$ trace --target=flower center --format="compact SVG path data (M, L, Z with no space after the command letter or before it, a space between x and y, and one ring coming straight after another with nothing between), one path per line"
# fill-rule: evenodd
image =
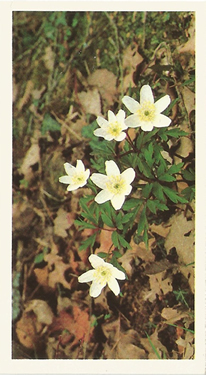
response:
M122 129L122 127L120 123L116 121L112 123L109 123L108 130L108 131L111 135L115 137L119 135L121 133Z
M153 121L155 117L156 109L154 104L148 101L144 101L141 105L141 106L137 111L138 116L139 116L140 121L144 121L149 122Z
M80 184L85 182L85 177L84 172L80 172L77 174L75 174L72 176L71 183L77 185L75 184Z
M112 273L111 269L106 266L100 266L96 268L94 273L94 277L97 282L103 285L104 285L110 281L112 274Z
M108 191L114 194L114 195L118 194L122 194L125 190L126 186L125 180L119 175L120 176L110 176L106 185Z

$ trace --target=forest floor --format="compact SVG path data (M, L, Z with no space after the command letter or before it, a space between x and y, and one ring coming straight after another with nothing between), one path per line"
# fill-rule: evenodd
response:
M191 135L167 144L171 150L170 157L177 162L184 161L194 172L195 52L195 20L193 12L35 12L21 11L13 13L13 245L12 249L13 273L13 358L26 359L194 359L194 353L194 198L187 204L173 204L168 211L158 213L153 221L149 223L149 249L132 234L127 240L132 248L123 251L119 262L128 275L127 279L121 282L121 294L117 297L106 287L98 298L89 297L89 285L78 283L78 277L89 268L88 257L91 253L91 247L79 251L79 247L92 233L92 229L80 231L75 221L81 213L79 199L89 192L85 187L73 192L66 192L66 187L58 180L64 174L64 162L75 164L77 159L83 160L86 167L90 167L91 149L83 129L94 122L98 114L106 117L109 109L116 111L120 108L121 98L131 92L139 91L142 85L146 84L170 95L175 104L172 109L172 123ZM98 239L94 251L98 252L111 245L111 236L105 231ZM181 190L195 182L187 180L178 185Z

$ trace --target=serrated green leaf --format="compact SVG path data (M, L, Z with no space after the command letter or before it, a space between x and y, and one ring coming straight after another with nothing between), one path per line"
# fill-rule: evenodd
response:
M167 130L167 135L171 136L175 138L176 138L183 136L187 136L188 134L188 133L184 131L179 129L180 128L175 128L177 129L173 129Z
M167 173L172 174L178 173L181 169L183 167L184 163L182 162L183 163L174 164L168 169Z
M142 190L142 194L145 198L149 198L149 196L151 192L153 185L152 183L147 183Z
M118 232L117 234L119 242L122 246L124 248L131 249L131 247L129 243L123 238L125 237L122 237Z
M165 200L166 202L165 197L163 193L163 189L161 185L159 183L155 182L153 185L152 191L157 199L161 202L165 202Z
M120 249L120 246L118 236L116 231L115 230L112 234L112 241L115 247L118 247L116 248Z
M164 174L158 177L159 179L159 180L163 181L170 182L176 181L176 178L174 176L170 176L172 175L165 173L167 174Z
M80 251L87 249L89 247L93 247L96 239L96 233L92 235L83 242L83 244L77 249Z
M187 180L188 181L194 181L195 179L195 175L193 171L191 169L190 171L186 170L182 170L182 172L183 178Z
M147 200L147 206L152 213L156 214L156 205L155 201L151 200Z
M114 223L112 222L111 218L107 216L103 211L101 214L101 217L104 223L105 224L110 227L114 227Z
M124 203L124 204L122 208L124 209L122 210L128 211L129 209L136 208L136 207L141 205L143 201L144 200L132 198L128 200Z
M96 226L91 224L87 222L76 219L74 222L74 224L79 225L77 226L82 226L84 228L90 229L94 229L98 228Z

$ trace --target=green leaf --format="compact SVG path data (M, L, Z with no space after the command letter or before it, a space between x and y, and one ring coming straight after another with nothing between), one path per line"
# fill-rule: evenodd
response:
M167 131L167 135L171 136L175 138L177 138L183 136L187 136L188 134L188 133L184 131L179 129L180 128L175 128L177 129L172 129Z
M110 217L108 216L103 212L101 213L101 217L104 223L108 226L113 228L114 226L114 224Z
M147 200L147 206L152 213L156 214L156 205L155 201L151 200Z
M152 183L147 183L142 190L142 194L145 198L149 198L150 193L152 189L153 185Z
M41 131L42 135L45 135L47 131L60 131L61 129L61 128L60 124L47 113L48 114L45 114L42 124Z
M100 252L99 251L98 256L102 258L106 258L108 255L109 254L104 252Z
M142 199L138 199L132 198L128 200L124 203L124 204L122 208L124 209L122 210L128 211L129 209L136 208L136 207L141 205L143 201Z
M183 178L187 180L188 181L194 181L195 179L195 175L193 170L191 169L189 170L182 170L182 172Z
M162 181L171 182L176 181L176 178L175 177L170 175L170 174L169 174L166 173L162 175L157 178L160 178L158 179Z
M122 246L124 248L131 249L131 247L129 243L123 238L125 237L123 237L119 234L117 233L118 238L119 242Z
M96 239L96 233L92 235L84 241L82 245L77 249L80 251L81 251L88 248L89 247L93 247Z
M172 174L178 173L181 169L183 167L184 163L182 162L183 163L174 164L168 169L167 173Z
M166 202L165 197L163 193L163 189L162 186L158 183L156 181L153 185L153 186L152 190L155 196L160 202L165 202L165 200Z
M167 187L163 187L163 190L164 192L167 196L172 202L176 203L180 202L181 203L188 203L188 202L185 198L178 196L178 194L173 190Z
M138 225L138 230L137 234L140 235L147 224L146 209L146 205L145 205L141 213Z
M74 222L76 225L81 226L82 226L82 228L94 229L98 228L97 227L87 222L76 219Z
M121 248L120 244L119 243L118 235L116 231L115 230L112 234L112 241L115 247L119 249Z

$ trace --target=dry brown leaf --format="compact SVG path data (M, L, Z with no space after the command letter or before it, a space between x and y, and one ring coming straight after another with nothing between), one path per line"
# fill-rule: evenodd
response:
M21 172L24 176L24 179L28 181L30 181L33 176L34 175L31 167L40 161L40 149L38 144L37 143L33 143L27 152L25 156L22 164L20 170L20 174Z
M113 231L112 228L105 225L104 224L103 231L102 229L99 237L100 247L101 248L96 249L96 253L97 255L100 251L101 252L109 253L110 250L113 245L112 236Z
M170 226L167 225L165 228L164 223L159 225L157 225L153 223L153 224L150 225L150 229L152 233L153 232L159 235L164 238L166 238L170 230Z
M189 117L191 111L195 110L195 95L188 87L184 86L181 89L181 93L183 97L184 103Z
M64 330L68 330L68 333L62 333L62 338L61 340L62 344L66 344L73 338L70 348L77 344L81 341L88 342L89 338L93 331L93 327L91 327L89 317L87 310L81 310L76 304L73 308L73 314L69 314L69 313L63 310L59 314L59 315L55 320L53 324L53 331Z
M57 212L57 215L54 221L54 233L59 236L64 238L68 236L66 230L70 228L74 221L74 214L66 212L61 206Z
M46 325L50 325L52 323L54 316L52 311L47 302L42 300L35 299L30 301L29 301L25 309L25 313L33 311L37 318L37 320L38 322Z
M17 106L19 111L21 111L26 103L29 101L32 91L34 87L34 83L30 80L28 80L26 86L25 91L23 96L19 101L18 106Z
M116 319L115 321L103 323L102 327L103 331L107 339L104 349L104 356L108 359L142 359L146 358L146 354L144 350L136 345L138 337L136 330L131 329L125 332L121 331L120 323L120 319Z
M29 349L34 349L38 338L37 334L41 331L42 327L42 324L38 323L37 325L36 317L33 315L31 316L24 313L23 314L21 318L17 323L16 326L16 332L19 342L24 346Z
M100 93L101 97L107 101L108 105L113 105L114 102L116 98L117 89L116 87L117 79L115 75L111 72L106 69L98 69L88 77L88 81L89 85L96 87Z
M136 264L140 262L139 261L138 258L142 259L145 262L153 262L155 259L155 257L151 250L151 248L154 243L155 239L151 238L149 241L149 249L146 249L146 245L142 242L138 244L136 244L132 238L131 242L130 243L131 249L128 249L123 256L119 258L119 260L122 266L125 270L128 276L131 277L133 270L132 262Z
M158 333L157 328L152 335L150 337L150 342L148 338L141 338L140 341L144 348L148 351L149 355L148 354L148 359L158 359L158 358L151 344L152 343L158 353L161 358L164 358L164 355L166 355L168 359L169 355L168 352L166 348L160 341L158 337Z
M96 116L101 115L101 106L100 95L97 89L92 89L94 90L88 90L87 92L83 91L78 94L78 97L81 104L85 112L88 113L96 115Z
M160 296L164 295L173 290L172 284L172 280L171 276L165 278L166 272L168 271L164 271L154 275L149 275L150 289L150 291L148 291L144 292L143 299L152 302L156 299L156 295Z
M168 254L172 247L175 247L179 258L179 264L182 265L180 269L183 274L188 280L191 290L194 294L194 266L190 263L194 263L194 220L189 220L184 216L184 212L173 216L170 221L171 227L170 232L165 242L165 248Z
M135 85L133 79L133 75L136 70L137 66L138 65L143 61L143 57L139 54L138 50L138 46L134 41L133 45L129 45L124 52L123 57L123 69L127 70L126 71L123 81L123 88L125 92L128 88L129 87L134 87Z
M35 216L35 214L32 205L28 202L28 198L26 197L22 197L25 199L21 202L15 203L14 202L12 208L13 226L13 230L18 231L25 231L31 224Z
M51 47L52 46L47 46L45 49L45 55L43 57L43 61L44 59L45 66L49 71L53 72L54 69L55 57L56 56Z

